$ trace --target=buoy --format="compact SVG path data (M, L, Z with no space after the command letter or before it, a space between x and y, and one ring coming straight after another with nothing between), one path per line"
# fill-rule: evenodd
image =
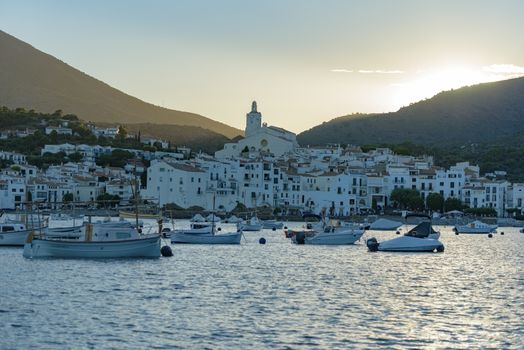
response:
M220 226L217 230L217 231L221 231L221 227Z
M504 235L504 232L503 231L499 234Z
M173 256L172 248L167 245L166 245L162 247L160 251L162 256L165 257L169 257Z
M397 230L396 233L398 236L400 233L400 231Z
M274 231L276 231L276 228L274 227L271 229Z
M488 235L488 238L492 238L493 236L492 232L491 234L490 232Z
M287 230L289 228L286 226L284 226L284 229Z
M259 239L259 243L261 244L265 244L266 243L266 239L262 237Z

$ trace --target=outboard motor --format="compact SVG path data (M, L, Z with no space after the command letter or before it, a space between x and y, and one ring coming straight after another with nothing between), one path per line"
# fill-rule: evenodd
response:
M376 238L373 237L373 238L368 239L366 242L367 248L368 246L369 251L374 252L378 251L379 245L379 244Z
M305 233L303 232L297 232L295 236L296 243L299 244L305 244Z

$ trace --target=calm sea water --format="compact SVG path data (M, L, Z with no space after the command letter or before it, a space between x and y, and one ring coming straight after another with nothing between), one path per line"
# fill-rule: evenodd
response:
M71 348L104 349L231 349L242 348L305 349L368 348L387 349L524 349L524 235L513 228L498 229L506 233L489 239L486 235L453 235L449 227L441 229L446 252L439 254L369 253L363 243L341 247L296 246L289 243L280 231L248 232L241 246L174 246L174 257L155 260L25 260L19 248L0 248L0 349L52 349ZM394 233L367 232L366 237L375 236L381 239L393 237ZM257 244L260 237L267 238L267 245Z

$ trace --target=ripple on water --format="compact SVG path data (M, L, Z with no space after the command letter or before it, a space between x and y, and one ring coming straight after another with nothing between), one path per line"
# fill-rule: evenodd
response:
M449 230L441 234L447 250L441 254L394 254L368 253L364 244L347 247L312 247L290 245L281 232L246 233L247 242L240 246L175 246L173 258L154 260L126 260L112 261L24 260L19 249L0 249L0 349L75 347L79 348L224 349L240 348L317 349L349 348L418 349L469 349L473 348L524 349L524 236L515 229L505 229L505 236L497 235L490 239L481 236L465 235L456 236ZM394 237L394 233L372 232L379 240ZM265 236L271 244L260 246L257 239Z

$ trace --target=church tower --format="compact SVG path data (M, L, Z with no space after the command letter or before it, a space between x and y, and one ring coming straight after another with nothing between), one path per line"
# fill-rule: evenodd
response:
M261 113L257 111L257 105L256 101L252 101L252 107L251 112L247 113L246 116L246 121L245 136L248 137L256 134L261 127Z

